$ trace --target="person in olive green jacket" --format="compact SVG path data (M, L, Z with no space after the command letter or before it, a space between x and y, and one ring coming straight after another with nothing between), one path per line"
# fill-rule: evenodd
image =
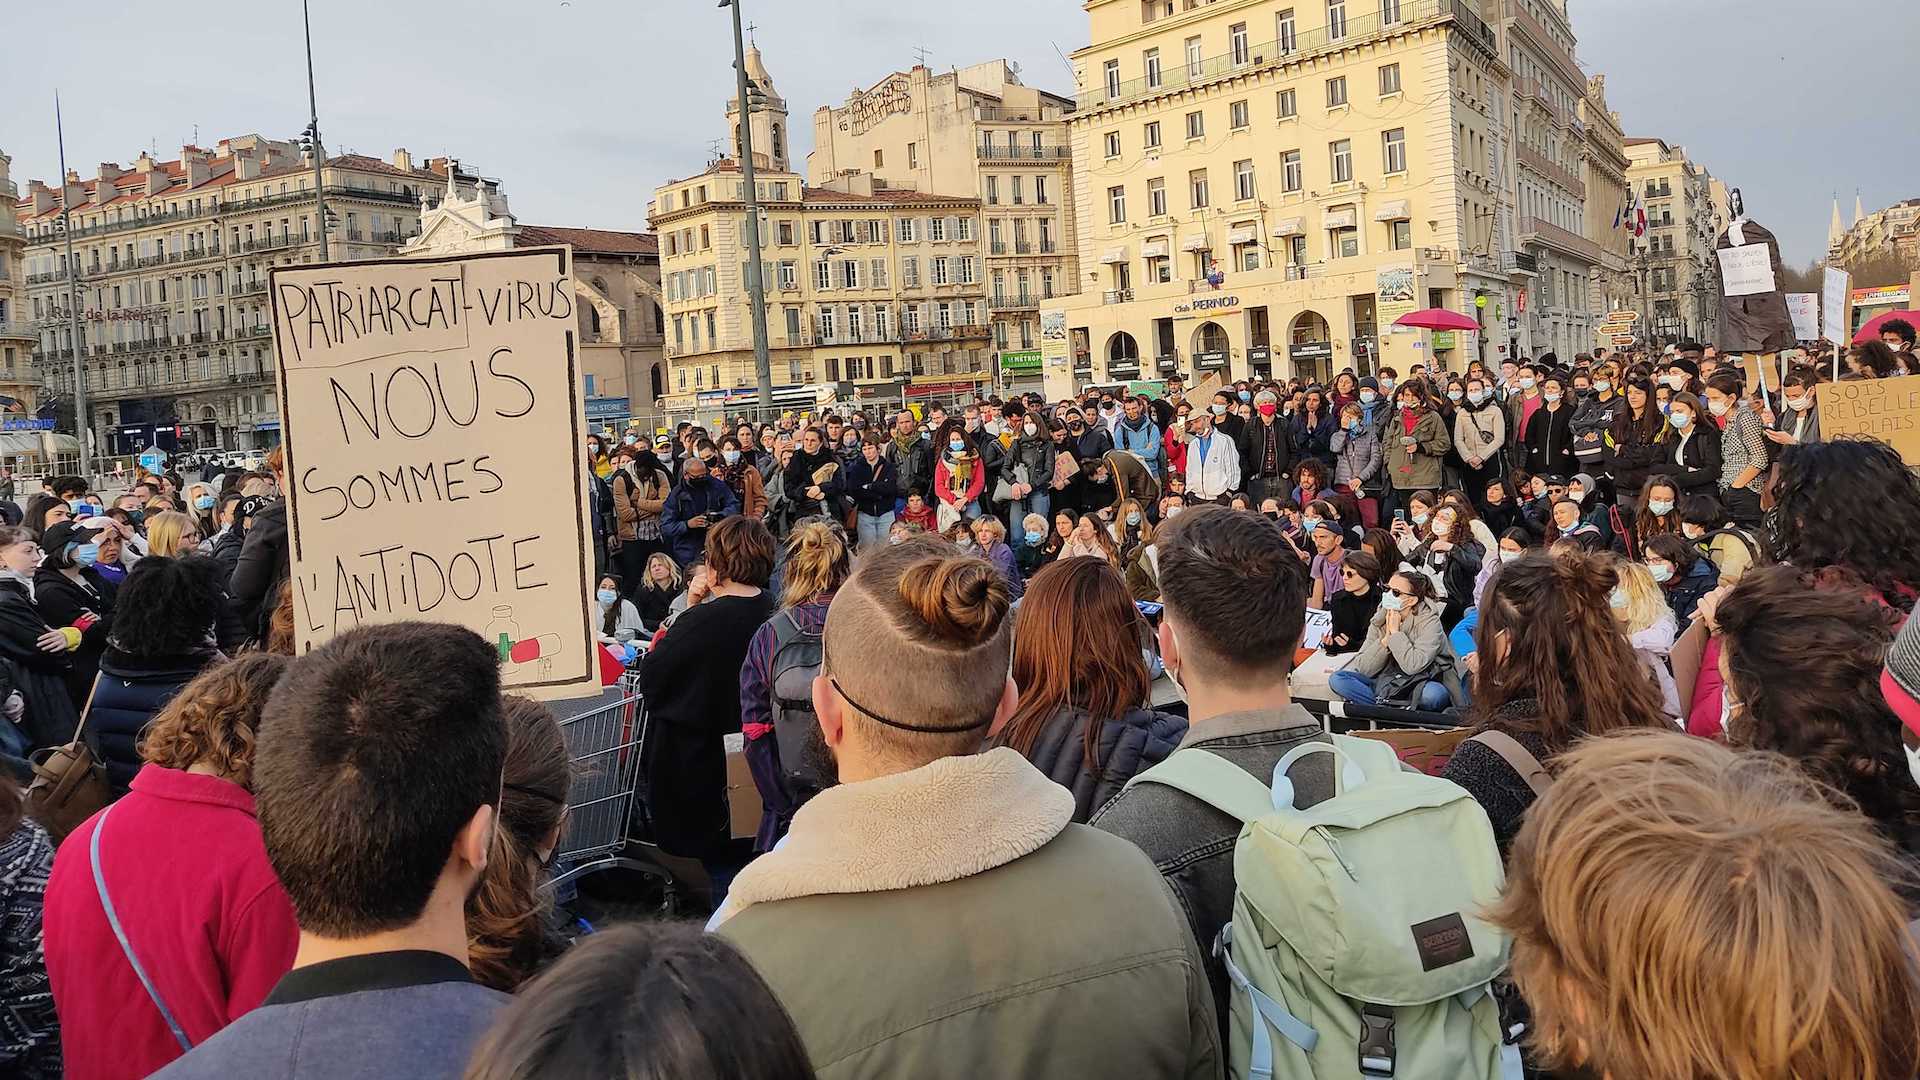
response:
M1417 379L1410 379L1397 390L1398 409L1388 420L1382 440L1386 456L1389 483L1394 490L1395 505L1403 506L1414 491L1438 489L1443 486L1443 459L1453 444L1444 419L1431 407L1424 382Z
M1071 822L1074 798L1009 747L979 752L989 727L1010 717L1018 697L1010 679L1011 599L993 566L926 538L868 554L832 602L824 629L822 673L813 685L820 759L832 762L840 781L799 810L784 842L739 873L711 924L743 952L789 1010L822 1080L862 1078L1219 1078L1224 1067L1212 994L1187 921L1153 863L1133 843Z

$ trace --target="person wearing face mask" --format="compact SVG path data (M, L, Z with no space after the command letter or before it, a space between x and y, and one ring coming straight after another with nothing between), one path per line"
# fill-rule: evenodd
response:
M1239 452L1230 438L1214 429L1212 414L1208 412L1196 412L1189 416L1187 427L1188 445L1188 466L1186 480L1189 491L1197 499L1209 502L1216 501L1229 492L1238 489L1241 477Z
M1863 815L1896 850L1909 872L1920 871L1920 788L1916 786L1897 708L1891 707L1883 672L1905 665L1905 655L1895 641L1885 609L1857 590L1822 587L1814 575L1781 565L1755 569L1721 599L1713 613L1721 644L1718 662L1731 702L1725 737L1734 748L1778 752L1845 797L1844 805ZM1913 913L1920 913L1920 876L1911 875L1891 883Z
M1289 423L1279 414L1278 395L1271 389L1262 389L1254 397L1255 418L1243 433L1243 470L1249 496L1256 505L1271 495L1284 490L1295 465Z
M1437 598L1442 604L1442 627L1450 630L1460 621L1465 612L1474 602L1474 584L1482 568L1487 549L1473 531L1470 513L1459 505L1443 502L1432 513L1424 539L1411 554L1409 561L1437 583Z
M1679 489L1672 477L1660 474L1649 477L1636 500L1640 508L1633 525L1631 536L1626 538L1624 553L1630 558L1636 557L1645 549L1646 543L1656 535L1681 532L1681 517L1678 511Z
M681 482L673 488L665 500L661 514L661 531L670 552L682 567L688 567L704 550L711 528L727 517L739 513L739 503L729 487L710 473L707 460L696 455L689 457L683 468Z
M1614 365L1603 363L1593 367L1589 383L1590 392L1580 397L1569 423L1574 455L1578 468L1593 475L1601 482L1602 488L1595 493L1596 501L1611 501L1612 484L1610 478L1611 449L1608 437L1622 404L1621 397L1616 391L1618 372Z
M1023 403L1017 400L1006 404L1005 415L1011 441L1002 462L999 478L1013 498L1002 505L1009 521L1018 522L1030 513L1046 517L1051 510L1052 482L1056 472L1056 448L1051 435L1038 412L1029 412Z
M1381 443L1376 430L1366 423L1363 406L1350 403L1341 407L1337 420L1338 426L1328 443L1334 456L1333 487L1352 496L1359 509L1362 522L1369 528L1378 523L1380 514L1379 495L1385 486Z
M1695 495L1685 497L1676 516L1680 535L1710 559L1718 571L1720 585L1734 585L1749 569L1760 562L1758 544L1751 533L1728 520L1723 506L1711 496Z
M1739 369L1730 367L1715 372L1707 387L1707 405L1710 413L1720 425L1721 459L1720 490L1730 518L1741 525L1756 526L1762 521L1761 494L1769 461L1768 442L1764 435L1764 424L1743 399L1744 381ZM1714 433L1707 429L1702 436L1710 439Z
M1565 399L1567 386L1565 378L1554 372L1539 380L1540 406L1525 423L1522 441L1525 451L1525 468L1531 473L1569 475L1576 471L1571 426L1574 405Z
M937 523L944 532L956 523L979 515L979 497L985 488L985 473L978 454L958 420L951 420L937 433L935 441L940 453L935 461L933 487Z
M1763 417L1768 425L1763 434L1773 445L1782 446L1821 441L1817 399L1818 375L1809 367L1795 367L1782 380L1782 407L1777 414L1770 408Z
M1461 463L1463 489L1478 496L1484 492L1488 483L1505 474L1507 434L1505 411L1495 402L1492 389L1482 377L1469 377L1464 384L1462 401L1454 413L1452 428L1454 446Z
M745 515L762 520L766 515L768 502L763 482L756 467L745 453L737 437L727 435L722 437L717 449L718 459L709 461L709 470L728 485L739 501Z
M1673 394L1691 394L1697 398L1703 395L1704 387L1700 379L1700 368L1698 363L1684 356L1678 356L1668 359L1661 371L1661 380Z
M1688 393L1680 392L1671 397L1667 419L1675 434L1673 441L1666 449L1664 459L1657 467L1667 470L1684 493L1713 494L1717 492L1722 471L1722 432L1707 429L1706 411L1701 400Z
M1329 675L1328 689L1342 700L1363 705L1402 705L1435 712L1449 708L1453 701L1445 680L1450 671L1439 601L1435 599L1432 580L1417 571L1405 570L1393 574L1370 622L1364 644L1345 667Z
M1621 407L1615 410L1613 424L1608 437L1611 442L1611 468L1617 503L1623 514L1632 517L1639 508L1640 492L1649 476L1671 460L1671 444L1676 434L1666 415L1659 407L1653 383L1647 375L1636 369L1626 375Z
M1106 528L1117 549L1122 565L1129 561L1140 546L1151 541L1151 526L1140 502L1134 499L1124 499L1116 509L1115 520Z
M1525 432L1533 416L1544 403L1540 386L1541 370L1528 361L1518 366L1508 389L1508 394L1503 404L1507 417L1507 429L1516 452L1523 452Z
M94 567L99 555L98 532L71 521L48 528L40 543L45 556L34 576L33 599L42 617L53 627L72 627L81 631L82 641L72 653L67 688L74 706L82 707L89 695L113 626L116 588L102 577Z
M651 555L667 551L667 544L662 535L660 514L672 487L667 471L653 451L643 446L623 447L614 454L616 468L609 481L613 502L619 548L615 554L621 578L626 581L638 581Z
M1400 407L1383 440L1388 481L1388 503L1381 508L1383 517L1390 515L1393 508L1402 505L1413 492L1438 488L1443 484L1443 462L1452 445L1452 438L1440 416L1429 408L1426 385L1418 380L1412 380L1399 388L1397 400Z
M1611 506L1602 502L1597 479L1591 473L1583 472L1575 475L1568 485L1568 498L1580 508L1582 522L1594 526L1600 539L1601 548L1612 548L1615 544L1617 534L1628 531L1625 520L1618 520L1619 529L1614 528L1617 516Z
M1016 565L1024 580L1030 580L1040 568L1050 562L1057 551L1049 524L1049 519L1036 514L1028 514L1021 521L1022 530L1020 536L1009 538L1016 557ZM1064 544L1064 536L1059 540Z
M1675 616L1677 625L1685 626L1691 623L1701 598L1719 585L1718 572L1712 561L1680 535L1664 534L1650 539L1642 558L1656 583L1660 585Z
M1378 380L1371 376L1360 378L1357 399L1363 413L1363 423L1385 443L1385 428L1388 416L1392 411L1392 402L1380 392ZM1290 423L1293 412L1298 410L1290 408L1286 412Z

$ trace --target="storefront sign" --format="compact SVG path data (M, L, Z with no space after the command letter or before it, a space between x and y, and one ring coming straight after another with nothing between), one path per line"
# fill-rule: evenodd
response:
M1433 351L1449 350L1454 348L1456 344L1456 336L1454 331L1434 331L1430 337Z
M598 420L624 418L630 414L630 403L628 397L590 397L586 401L585 409L588 420Z
M1241 300L1236 294L1223 296L1198 296L1174 306L1174 314L1181 315L1230 310L1241 305Z
M1270 345L1255 345L1248 348L1248 356L1250 364L1261 365L1270 364L1272 350Z
M268 280L284 441L295 627L301 652L357 626L419 618L467 626L498 648L504 688L545 697L579 696L600 691L587 598L593 583L583 446L585 435L570 249L554 247L438 258L375 260L273 269Z
M56 421L50 418L42 419L10 419L0 422L0 431L12 432L17 431L50 431L55 429Z
M1038 350L1023 350L1019 351L1004 351L999 354L1000 369L1002 373L1030 373L1040 371L1043 363L1042 352Z
M1223 351L1195 353L1194 359L1196 370L1214 370L1226 367L1229 355Z
M1333 351L1331 341L1318 341L1316 342L1301 342L1292 344L1289 348L1289 357L1295 361L1314 361L1330 359Z

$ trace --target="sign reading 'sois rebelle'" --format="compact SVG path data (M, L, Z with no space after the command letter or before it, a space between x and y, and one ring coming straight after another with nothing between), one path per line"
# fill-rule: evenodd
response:
M598 692L587 601L591 567L570 249L545 248L434 259L400 259L275 269L269 282L285 450L295 623L302 652L360 624L422 618L468 625L500 650L504 686L547 698Z
M1817 395L1821 438L1830 439L1843 435L1862 435L1881 440L1891 445L1909 466L1920 466L1920 376L1899 377L1838 382L1820 386Z

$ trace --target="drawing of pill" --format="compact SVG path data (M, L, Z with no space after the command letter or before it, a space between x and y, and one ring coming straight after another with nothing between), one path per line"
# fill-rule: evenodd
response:
M563 642L558 634L545 634L522 639L513 643L509 651L509 659L512 663L521 664L545 658L550 658L559 652Z

